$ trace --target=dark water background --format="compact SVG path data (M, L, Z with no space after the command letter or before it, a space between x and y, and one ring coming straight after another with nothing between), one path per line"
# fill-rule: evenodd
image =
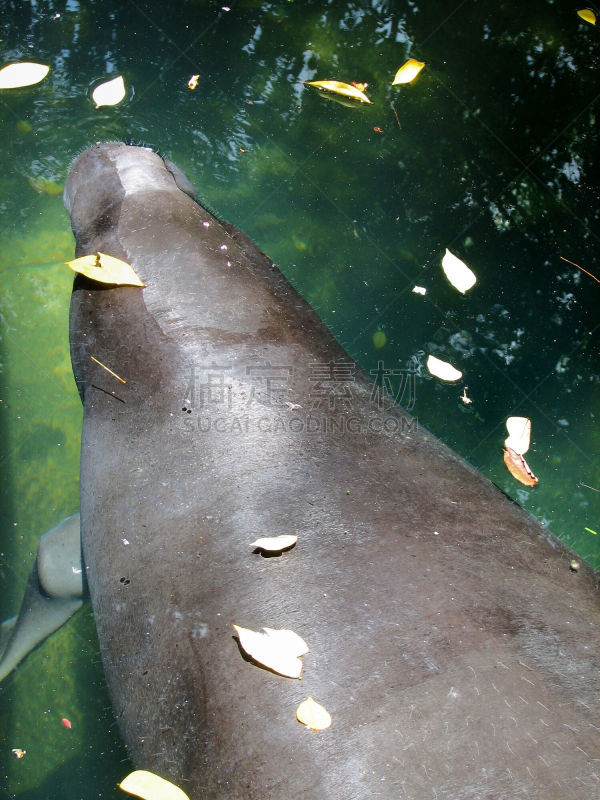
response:
M0 363L1 508L0 513L0 619L16 612L40 534L77 509L80 408L70 369L67 322L71 275L63 263L73 255L73 242L59 192L73 157L94 141L116 139L154 146L184 169L212 211L245 231L281 268L364 368L419 368L431 352L465 373L457 384L444 384L425 373L417 380L414 414L598 569L600 565L599 358L600 284L559 257L569 258L599 278L599 106L600 30L579 19L577 3L540 0L524 3L484 0L401 2L257 2L203 2L199 0L121 2L0 0L0 64L34 60L51 66L49 76L37 86L0 92ZM117 798L116 784L129 770L106 694L89 606L24 663L0 688L0 798ZM533 491L514 482L501 461L507 415L528 415L533 421L533 444L526 458L541 481ZM367 82L372 105L342 104L302 85L313 78ZM440 264L446 246L470 265L479 281L464 297L445 280ZM96 84L122 73L127 97L117 107L95 109L90 95ZM410 56L427 62L414 84L390 88L396 69ZM199 88L190 92L186 82L199 72ZM411 292L415 283L428 288L425 298ZM9 750L26 748L26 757L17 761ZM466 385L471 406L459 400Z

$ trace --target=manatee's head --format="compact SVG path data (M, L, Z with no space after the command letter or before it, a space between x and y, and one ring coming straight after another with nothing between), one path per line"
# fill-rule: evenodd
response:
M160 191L171 192L181 190L195 199L195 191L188 179L178 168L149 148L132 146L117 142L108 142L92 146L79 155L73 163L66 182L63 198L64 204L71 217L72 228L77 242L77 255L86 254L96 249L95 242L106 242L117 229L123 199L139 192Z

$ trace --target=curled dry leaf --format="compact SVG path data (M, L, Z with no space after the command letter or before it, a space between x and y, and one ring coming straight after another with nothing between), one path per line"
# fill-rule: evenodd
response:
M140 287L146 287L129 264L117 258L99 252L95 254L90 254L65 263L74 271L84 275L92 280L103 283L117 285L128 285Z
M433 355L429 355L427 361L427 370L433 375L443 380L453 382L458 380L462 377L462 373L447 362L437 358Z
M151 772L144 770L135 770L128 775L119 785L122 790L130 794L143 798L143 800L189 800L188 795L181 789L169 781Z
M391 85L405 84L410 82L416 78L416 77L424 67L425 63L412 58L410 58L399 68Z
M330 715L324 707L312 699L312 697L309 697L299 705L296 712L296 715L299 722L314 730L323 730L329 728L332 723L332 719Z
M476 283L476 277L470 268L447 249L442 260L442 266L448 280L458 291L464 294L467 291Z
M460 400L464 403L462 404L469 405L473 403L472 399L468 397L467 392L468 387L464 387L463 389L463 393L460 398Z
M316 81L304 82L308 85L327 91L353 98L365 103L372 104L372 102L361 89L354 85L334 80L326 80L322 81Z
M505 441L505 447L522 456L528 451L530 443L531 427L531 419L524 417L509 417L506 421L506 427L509 435Z
M302 670L302 663L299 658L310 650L302 638L292 631L285 629L272 629L264 627L261 632L256 632L234 624L233 626L239 638L240 644L245 653L258 663L286 677L299 678Z
M9 64L0 70L0 89L4 89L19 88L36 84L43 80L49 72L49 66L44 65L32 62L21 62Z
M96 108L103 106L114 106L121 102L125 96L125 86L123 77L119 75L115 78L98 85L94 90L92 94L92 98L96 104Z
M250 545L264 551L274 553L281 552L294 546L298 539L298 535L281 535L273 537L263 537L258 539Z
M534 474L522 455L507 447L504 451L504 462L507 468L513 477L524 485L531 487L535 486L538 482L538 478Z

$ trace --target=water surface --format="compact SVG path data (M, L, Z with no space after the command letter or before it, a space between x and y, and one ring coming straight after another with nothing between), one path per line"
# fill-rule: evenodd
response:
M3 0L2 64L30 59L52 67L41 85L0 93L1 376L0 417L2 452L0 617L16 612L40 534L77 509L80 407L70 369L67 322L71 277L63 262L73 256L73 242L60 194L72 158L96 140L117 139L156 147L185 170L209 208L250 235L317 310L347 350L366 370L417 370L413 414L596 567L600 567L599 340L600 284L560 256L599 276L598 30L577 17L575 5L539 0L524 4L483 0L476 2L231 2L136 2L106 3ZM118 797L115 784L130 769L110 712L89 606L23 664L1 689L0 797ZM540 481L534 491L515 482L501 462L507 415L530 416L534 439L527 459ZM365 82L372 105L339 102L302 85L313 78ZM477 274L476 287L463 297L445 280L440 263L447 247ZM96 84L122 74L128 94L118 107L95 109L90 95ZM461 369L463 380L451 385L430 377L422 365L431 353ZM427 63L413 84L391 88L392 75L409 56ZM28 750L23 760L9 754L12 746ZM194 92L187 87L193 73L201 76ZM398 393L400 377L392 375L390 389ZM427 288L425 297L412 292L415 284Z

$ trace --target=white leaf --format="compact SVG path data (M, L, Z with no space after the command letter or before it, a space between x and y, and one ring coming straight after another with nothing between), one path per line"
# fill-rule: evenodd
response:
M427 368L431 374L443 380L453 382L458 380L462 377L462 373L447 362L441 360L429 354L427 362Z
M18 88L33 85L39 82L45 78L49 71L49 66L31 62L22 62L9 64L0 70L0 89Z
M505 447L511 449L517 454L522 456L528 451L530 443L531 427L531 419L523 417L509 417L506 421L506 427L509 435L505 442Z
M302 670L302 663L298 657L308 652L308 647L302 638L290 630L263 628L261 632L256 632L234 624L233 626L239 638L240 644L245 653L258 663L282 675L293 678L299 678Z
M188 795L178 787L165 779L151 772L143 770L136 770L127 775L119 785L122 790L145 800L189 800Z
M309 649L305 641L296 633L288 629L273 629L266 627L261 628L273 642L279 647L284 648L289 655L293 655L297 658L309 652Z
M250 545L264 551L273 553L280 552L289 548L296 544L298 537L297 535L287 535L283 534L275 537L263 537L258 539Z
M458 291L464 294L467 291L476 283L476 277L470 268L447 249L442 260L442 266L449 281Z
M122 101L125 96L125 85L122 75L99 85L93 90L92 97L96 104L96 108L103 106L113 106Z

